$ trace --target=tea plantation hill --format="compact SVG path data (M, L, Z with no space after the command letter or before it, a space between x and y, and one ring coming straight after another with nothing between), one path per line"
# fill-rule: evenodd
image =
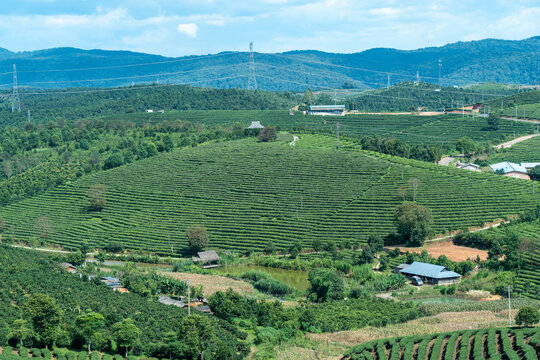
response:
M517 114L518 118L525 118L529 119L540 120L540 90L533 90L512 95L501 98L488 100L484 104L491 107L492 111L497 112L504 116L515 118L516 116L516 107L517 109Z
M353 347L346 352L342 359L346 360L365 359L407 359L411 360L430 359L457 359L461 360L500 359L519 359L536 360L540 351L540 327L519 329L497 328L449 332L447 333L410 336L370 341Z
M530 139L517 143L513 145L509 148L499 149L496 153L492 153L489 158L489 162L492 163L507 161L518 163L527 162L540 162L540 136L537 136Z
M246 250L262 250L271 240L277 248L283 249L300 239L308 248L316 237L324 242L356 239L362 242L371 234L386 235L394 230L392 215L394 207L404 201L399 187L408 188L406 198L411 200L412 194L408 182L412 177L420 180L416 202L430 207L434 215L434 229L436 233L473 226L532 208L540 201L540 191L533 196L532 182L489 174L477 173L363 151L338 151L330 149L290 147L288 135L286 141L274 143L260 143L253 139L218 143L165 153L121 167L88 175L39 195L1 208L0 216L5 222L5 238L23 241L44 241L77 249L83 241L88 241L92 247L103 247L112 241L124 244L126 248L152 251L165 255L171 254L169 239L175 243L175 253L186 247L185 229L191 224L201 224L208 228L211 248ZM90 211L87 193L89 186L100 183L107 187L105 208L101 212ZM45 233L36 229L36 219L42 216L49 217L51 226Z

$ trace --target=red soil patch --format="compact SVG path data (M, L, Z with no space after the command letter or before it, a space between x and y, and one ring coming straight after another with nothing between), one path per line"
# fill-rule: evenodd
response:
M421 248L405 247L398 247L402 253L407 251L411 252L418 253L425 249L432 257L436 258L442 255L447 256L449 260L456 261L475 260L478 255L481 260L486 260L488 256L488 251L455 245L452 241L445 241L443 242L436 242L428 243Z

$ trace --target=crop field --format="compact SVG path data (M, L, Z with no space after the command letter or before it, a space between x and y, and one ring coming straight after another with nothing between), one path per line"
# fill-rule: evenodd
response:
M525 162L540 162L540 136L537 136L530 139L517 143L513 145L509 148L502 149L491 155L489 159L490 163L494 163L498 162L507 161L518 163Z
M453 146L457 140L466 135L476 141L488 141L514 135L531 133L535 128L533 124L502 120L499 130L493 131L485 131L487 123L485 119L477 117L462 116L458 114L450 114L438 116L394 115L348 115L343 117L303 115L297 112L291 116L288 111L276 110L208 110L188 110L186 111L171 111L164 114L154 114L140 113L110 116L105 119L109 121L119 120L145 122L156 122L164 120L181 120L208 125L232 125L237 123L243 126L249 125L251 121L260 121L264 125L278 126L282 130L290 131L298 129L328 131L334 133L336 129L336 122L340 122L340 133L347 136L358 137L378 135L382 137L396 137L408 143L441 144L449 144Z
M291 147L282 143L260 143L252 138L177 150L116 168L87 175L41 194L1 208L0 215L5 224L4 237L15 240L47 242L77 249L84 240L92 246L101 248L113 241L124 244L126 248L150 251L165 255L180 253L187 245L186 228L194 223L208 227L211 248L246 250L262 250L270 241L279 249L287 248L292 241L301 241L309 248L313 240L342 242L345 238L364 243L370 234L386 235L393 231L393 209L404 200L411 200L414 196L408 181L417 179L416 201L431 208L433 212L435 233L472 226L533 208L540 200L540 192L533 193L532 182L489 174L469 172L428 163L362 151L342 151ZM93 184L104 184L106 188L106 205L102 211L90 211L87 191Z
M540 328L509 329L505 328L492 328L488 329L459 331L417 336L404 337L370 341L350 348L341 359L351 360L362 359L374 359L378 360L389 359L435 359L452 360L457 359L461 360L498 359L519 359L534 360L538 359L537 355L540 351Z

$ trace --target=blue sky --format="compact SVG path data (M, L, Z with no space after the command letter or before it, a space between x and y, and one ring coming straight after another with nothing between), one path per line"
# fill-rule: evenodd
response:
M215 53L228 50L247 50L250 41L254 42L255 52L279 52L298 49L314 49L332 52L352 53L375 47L391 47L406 49L443 45L450 42L476 40L487 38L520 39L540 35L540 0L528 1L499 1L469 0L453 1L329 0L311 1L299 0L92 0L3 0L0 18L0 46L13 51L23 51L65 46L92 49L130 50L172 56Z

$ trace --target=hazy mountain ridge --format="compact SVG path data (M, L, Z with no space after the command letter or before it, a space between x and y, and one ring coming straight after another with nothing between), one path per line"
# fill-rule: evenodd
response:
M489 39L448 44L441 47L430 47L414 50L402 50L386 48L374 48L362 52L347 54L330 53L314 50L298 50L275 54L254 53L258 87L267 90L303 90L308 87L314 88L339 87L345 82L353 83L361 89L386 86L389 72L391 84L413 79L418 71L422 81L438 82L439 67L438 60L442 61L442 84L449 86L492 81L508 83L538 84L540 77L540 36L522 40L507 40ZM176 58L127 51L87 50L65 47L16 53L0 48L0 73L11 72L13 63L17 64L19 85L46 88L85 86L125 86L133 83L187 83L199 86L226 88L234 87L247 88L249 52L225 52L217 54ZM0 82L5 89L10 87L11 77L10 73L0 75Z

